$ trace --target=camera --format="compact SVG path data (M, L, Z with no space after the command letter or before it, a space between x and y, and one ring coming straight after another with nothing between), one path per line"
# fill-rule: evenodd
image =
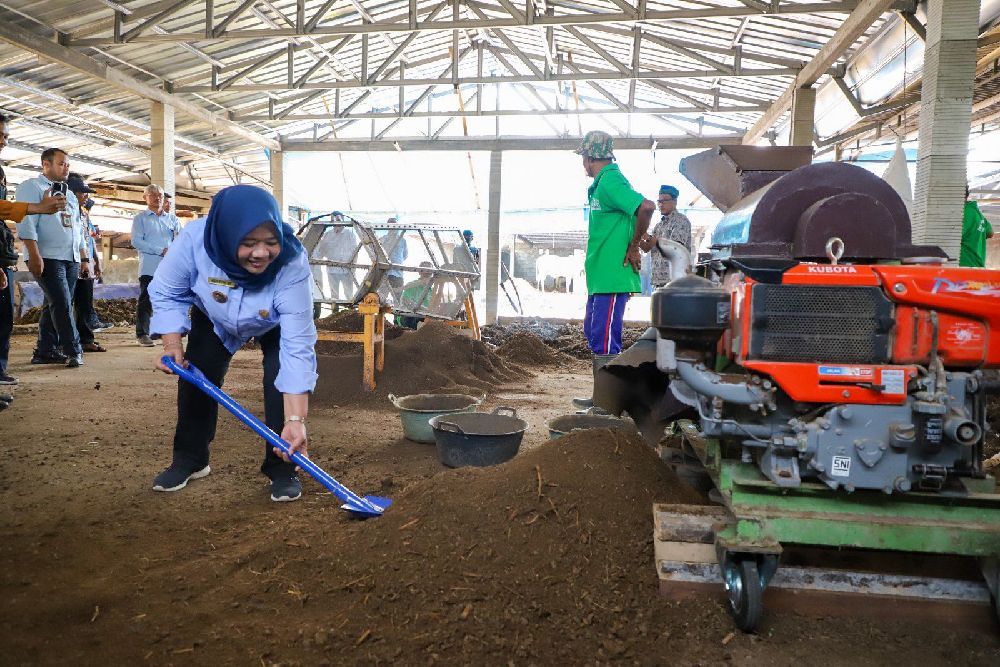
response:
M51 194L54 196L61 196L66 199L68 195L68 186L66 182L53 182L51 188ZM65 209L59 213L62 225L68 228L72 226L72 215L68 209Z

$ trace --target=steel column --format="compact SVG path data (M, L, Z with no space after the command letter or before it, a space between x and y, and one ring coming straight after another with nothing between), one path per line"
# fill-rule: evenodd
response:
M490 154L488 221L487 246L483 254L486 265L486 305L485 320L486 324L492 324L497 322L501 246L500 239L501 174L502 166L502 151L493 149Z

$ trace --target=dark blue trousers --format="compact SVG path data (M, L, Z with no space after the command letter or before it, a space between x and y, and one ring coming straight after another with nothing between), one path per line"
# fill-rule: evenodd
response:
M75 322L72 302L79 271L79 263L73 261L44 258L43 274L37 279L45 297L45 301L39 323L39 333L36 347L38 355L47 355L60 348L67 355L80 355L82 350Z
M14 315L13 292L13 274L10 268L0 268L0 271L6 272L8 287L0 291L0 374L6 373L10 346L10 339L13 328Z
M587 302L584 323L584 332L590 348L593 353L598 355L619 354L622 348L622 337L624 310L630 296L627 292L615 294L594 294L590 295Z
M195 386L178 378L177 422L173 444L173 461L197 471L208 464L210 445L216 434L219 405ZM191 309L192 326L187 339L185 359L198 368L216 386L222 387L232 356L216 334L211 321L199 308L195 307ZM268 427L280 434L284 426L283 394L273 385L280 369L280 326L256 338L263 352L264 420ZM284 461L273 453L271 445L265 443L261 472L272 479L294 476L295 465Z

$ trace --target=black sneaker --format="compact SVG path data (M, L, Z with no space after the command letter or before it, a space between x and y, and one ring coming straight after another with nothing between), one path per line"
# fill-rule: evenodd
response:
M9 375L4 372L0 372L0 385L13 386L18 385L18 380L14 377Z
M202 478L210 474L211 468L207 465L199 470L191 471L191 467L175 464L170 464L172 465L158 475L154 480L153 490L163 492L172 492L180 490L184 488L189 480Z
M149 347L153 347L155 344L153 340L147 335L145 336L141 336L137 337L137 342L140 346Z
M84 363L82 354L78 354L67 357L65 364L66 367L71 368L77 368L83 365Z
M53 351L46 353L40 353L36 350L35 350L31 359L31 364L65 364L67 361L67 356L57 351Z
M92 331L96 333L105 331L113 327L110 323L102 322L98 322L91 326Z
M290 502L295 501L301 498L302 492L301 482L298 477L294 475L290 477L281 477L271 480L271 500L277 502Z

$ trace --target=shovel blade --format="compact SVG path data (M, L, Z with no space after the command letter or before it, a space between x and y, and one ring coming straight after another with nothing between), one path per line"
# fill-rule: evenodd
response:
M348 503L341 505L341 508L347 511L357 518L363 519L380 516L393 502L391 499L378 496L368 495L363 498L379 510L377 512L365 506Z

